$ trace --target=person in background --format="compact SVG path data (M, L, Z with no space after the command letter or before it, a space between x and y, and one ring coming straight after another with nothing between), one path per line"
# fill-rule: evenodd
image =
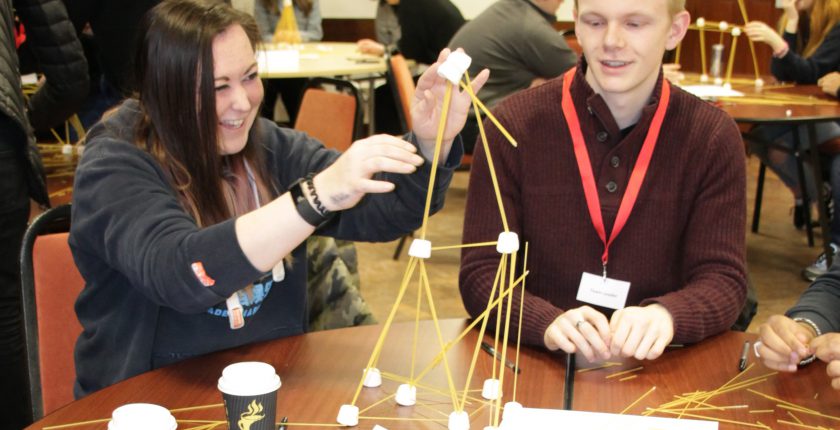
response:
M374 22L376 37L376 41L365 37L357 42L358 50L363 53L372 54L381 56L386 52L390 52L394 51L401 37L401 30L395 6L391 4L389 0L378 0L378 4Z
M288 117L288 125L293 127L302 98L302 92L308 80L304 78L287 78L285 79L265 79L265 102L262 109L262 115L267 118L273 119L275 115L275 105L279 94ZM302 43L322 41L323 35L319 0L292 0L295 16ZM256 0L254 6L254 16L258 24L263 42L271 42L283 8L283 0Z
M771 72L777 80L802 84L816 84L820 78L840 68L840 0L782 0L784 11L778 33L764 22L754 21L746 24L744 30L752 41L764 43L772 48ZM751 141L751 150L760 157L763 163L772 169L791 191L794 197L794 226L800 229L805 226L806 212L811 209L804 205L803 193L813 196L817 196L816 187L823 185L813 183L811 174L805 174L806 182L805 186L799 183L798 171L793 151L795 133L799 133L800 149L809 147L807 127L802 126L770 125L758 127L750 133L756 138ZM834 121L816 123L816 139L818 145L840 136L840 124ZM840 160L835 156L830 162L829 183L831 187L831 196L836 208L840 198ZM802 271L803 277L811 281L828 269L824 252L809 266ZM840 242L840 216L834 216L831 225L831 248L836 256ZM791 150L782 150L769 147L769 142Z
M321 41L323 37L319 0L292 0L293 8L297 25L301 38L301 42L314 42ZM283 8L283 0L256 0L254 6L254 16L257 21L264 42L271 42L277 25L282 14Z
M141 31L143 43L135 61L138 93L92 129L76 174L69 245L86 284L75 305L83 331L76 344L76 395L80 397L134 375L198 355L260 341L303 333L307 328L305 239L314 233L349 240L388 241L412 231L422 223L429 177L437 169L431 212L439 210L463 149L456 139L466 117L471 98L461 90L453 93L438 165L431 165L447 81L437 76L437 67L449 56L447 49L420 79L412 108L414 128L404 139L380 134L356 142L341 155L303 133L281 127L257 116L263 93L254 51L261 37L254 18L223 3L203 0L165 0L148 14ZM475 79L475 90L479 89L489 74L485 72Z
M146 12L159 3L161 0L63 0L69 17L79 37L84 41L86 36L90 41L89 48L86 52L91 69L99 71L91 76L90 92L84 105L78 113L84 127L88 128L98 121L104 112L112 108L135 91L135 86L132 74L133 54L137 45L136 37L142 19Z
M473 59L468 72L472 75L485 68L494 72L478 97L489 108L495 107L499 101L513 93L542 83L558 76L576 64L577 56L569 47L563 36L553 28L562 0L498 0L458 30L449 43L449 48L460 47ZM478 135L478 126L472 113L462 133L466 152L471 154ZM514 21L518 25L508 25Z
M0 171L4 175L0 185L0 369L4 370L0 382L0 429L20 429L31 422L27 395L28 389L21 308L20 259L22 240L29 219L31 199L43 208L50 207L43 169L32 129L45 130L60 124L80 107L88 90L87 64L80 44L61 2L42 0L0 1L0 55L4 60L0 65ZM45 78L36 93L26 100L22 92L14 28L16 14L25 28L26 40L20 49L28 49L37 61Z
M452 37L465 22L463 17L457 7L448 0L385 0L396 12L401 33L397 46L398 50L407 58L422 64L431 64L436 58L439 51L447 46ZM385 45L378 43L365 43L360 45L361 52L380 56L385 54Z
M783 315L773 315L759 327L760 340L754 348L756 354L768 368L783 372L796 372L798 367L806 365L818 359L827 363L827 375L833 388L840 391L840 262L835 261L829 271L816 279L803 293L796 304Z
M651 360L660 356L669 343L692 343L729 329L739 316L746 298L745 235L746 179L743 146L737 126L724 112L668 83L662 75L662 55L683 39L691 20L683 0L638 0L626 3L609 0L575 0L575 32L584 53L577 67L560 77L510 96L497 105L494 114L520 144L515 149L488 119L484 124L509 228L518 234L521 244L529 243L528 276L524 294L513 293L511 333L516 333L522 305L521 343L581 354L590 362L617 356ZM496 241L503 227L484 148L478 145L470 173L463 237L464 244ZM459 287L466 310L474 318L486 309L501 256L493 247L463 248Z

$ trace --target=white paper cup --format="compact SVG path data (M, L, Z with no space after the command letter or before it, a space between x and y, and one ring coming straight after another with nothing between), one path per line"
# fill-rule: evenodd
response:
M133 404L127 404L119 407L112 412L112 418L108 425L108 430L174 430L178 427L175 419L167 409L158 405L143 403L135 403Z
M248 428L252 430L274 430L276 419L276 401L277 391L282 384L272 365L260 362L241 362L227 366L223 371L218 383L218 389L222 392L229 428L233 429Z

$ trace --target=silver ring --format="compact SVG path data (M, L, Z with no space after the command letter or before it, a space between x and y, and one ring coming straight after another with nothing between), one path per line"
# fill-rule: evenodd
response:
M753 345L753 351L755 355L757 358L761 358L761 356L759 352L759 348L764 344L760 341L756 341Z
M587 321L585 320L581 320L575 323L575 327L579 332L581 325L587 323Z

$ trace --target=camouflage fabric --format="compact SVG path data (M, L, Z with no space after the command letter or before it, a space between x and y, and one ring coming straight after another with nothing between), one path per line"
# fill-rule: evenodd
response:
M361 297L356 249L353 242L338 240L328 237L311 236L307 241L308 277L307 283L309 312L309 331L314 331L371 324L376 322L367 304Z

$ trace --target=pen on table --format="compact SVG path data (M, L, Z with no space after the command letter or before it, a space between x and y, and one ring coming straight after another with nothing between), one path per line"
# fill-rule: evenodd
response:
M746 369L747 365L749 346L750 345L749 341L745 341L739 361L738 365L739 371L743 371Z
M490 345L486 342L481 342L481 349L488 353L490 355L501 361L502 359L501 355ZM505 366L511 369L514 373L518 374L521 373L521 369L516 366L510 360L505 360Z
M286 430L287 428L286 423L288 423L288 418L285 416L281 419L280 424L278 427L278 430Z
M574 353L566 354L566 366L564 384L564 410L572 410L573 401L574 385L576 362L576 357Z

